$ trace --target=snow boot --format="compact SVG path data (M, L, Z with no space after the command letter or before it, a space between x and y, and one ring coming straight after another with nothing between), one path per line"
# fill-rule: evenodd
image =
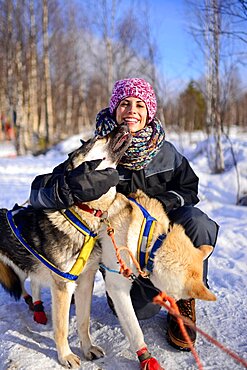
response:
M175 348L182 351L191 351L189 344L184 338L179 325L176 318L168 313L167 317L168 325L167 335L168 343ZM195 301L194 298L186 300L180 300L176 302L180 313L183 316L190 319L194 323L196 322ZM184 324L192 343L194 346L196 339L196 331L188 325Z
M139 360L140 362L140 369L143 370L164 370L160 365L156 359L151 355L146 347L143 347L143 348L136 352Z
M43 302L39 300L39 301L34 302L34 315L33 317L36 322L40 324L46 325L47 321L48 320L44 310L43 303Z

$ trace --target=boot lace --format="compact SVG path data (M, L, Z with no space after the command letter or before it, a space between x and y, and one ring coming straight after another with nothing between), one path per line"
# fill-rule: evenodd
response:
M193 298L192 299L184 300L179 300L177 303L179 310L181 315L191 319L193 321L195 321L195 302Z

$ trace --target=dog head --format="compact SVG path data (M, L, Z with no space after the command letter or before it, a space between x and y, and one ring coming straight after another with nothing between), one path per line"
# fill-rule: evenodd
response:
M195 298L203 300L213 301L217 300L215 296L203 283L203 261L211 254L213 247L206 245L196 248L185 233L184 228L180 225L174 225L172 229L168 234L161 248L157 251L154 262L154 272L153 270L154 279L153 283L160 289L166 292L170 296L177 300L182 299Z
M186 274L186 283L185 285L188 297L204 300L212 301L216 301L216 296L204 285L203 280L203 261L213 252L213 247L208 245L203 245L195 249L197 255L195 258L195 264L189 267Z
M103 170L109 167L116 168L119 161L130 144L132 139L132 137L129 131L127 124L120 124L111 133L104 137L95 137L82 144L82 146L69 155L69 164L68 169L73 169L85 162L100 159L99 164L96 168L96 170ZM98 199L86 203L92 208L104 211L108 210L109 207L115 198L116 194L116 187L112 187Z
M81 147L76 150L69 155L69 170L78 167L82 163L86 161L94 160L98 159L102 159L102 161L96 169L104 169L108 167L112 167L115 168L117 164L130 144L132 139L129 129L127 124L121 124L116 127L110 134L102 138L94 137L83 143Z

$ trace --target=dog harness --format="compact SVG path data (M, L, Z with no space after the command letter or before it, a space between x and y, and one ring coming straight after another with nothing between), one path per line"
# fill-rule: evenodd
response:
M71 209L69 209L64 211L60 211L67 220L82 233L85 237L84 243L77 259L69 272L65 272L61 271L53 264L40 254L33 248L30 246L21 234L19 227L16 224L13 217L16 212L11 210L7 212L6 216L10 227L13 233L19 242L33 255L48 268L61 277L69 280L73 281L77 280L85 265L90 255L95 243L97 235L96 233L91 232L81 219L78 214Z
M152 273L153 269L153 265L155 253L160 247L163 241L167 235L163 234L159 235L149 253L149 248L153 237L153 233L155 225L156 219L149 214L148 211L133 198L129 197L128 199L136 204L141 210L144 217L141 228L138 241L137 254L137 260L140 265L141 270L144 269L150 273ZM101 262L100 267L110 272L119 273L118 270L108 268L108 267Z
M140 265L141 269L146 269L150 274L153 270L153 265L155 253L159 248L166 237L166 234L159 235L152 248L150 252L148 250L150 246L153 236L154 227L157 220L149 214L147 210L133 198L129 197L128 199L136 204L141 210L144 217L141 228L138 242L137 255L137 259Z

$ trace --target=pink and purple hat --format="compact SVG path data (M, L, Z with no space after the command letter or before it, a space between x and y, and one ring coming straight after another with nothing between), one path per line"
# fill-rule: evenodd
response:
M146 105L148 113L148 122L151 122L155 116L157 109L157 104L156 97L154 91L152 87L148 82L143 79L139 78L129 78L127 79L119 80L115 82L109 104L110 113L113 114L118 106L121 100L127 97L135 97L141 99Z

